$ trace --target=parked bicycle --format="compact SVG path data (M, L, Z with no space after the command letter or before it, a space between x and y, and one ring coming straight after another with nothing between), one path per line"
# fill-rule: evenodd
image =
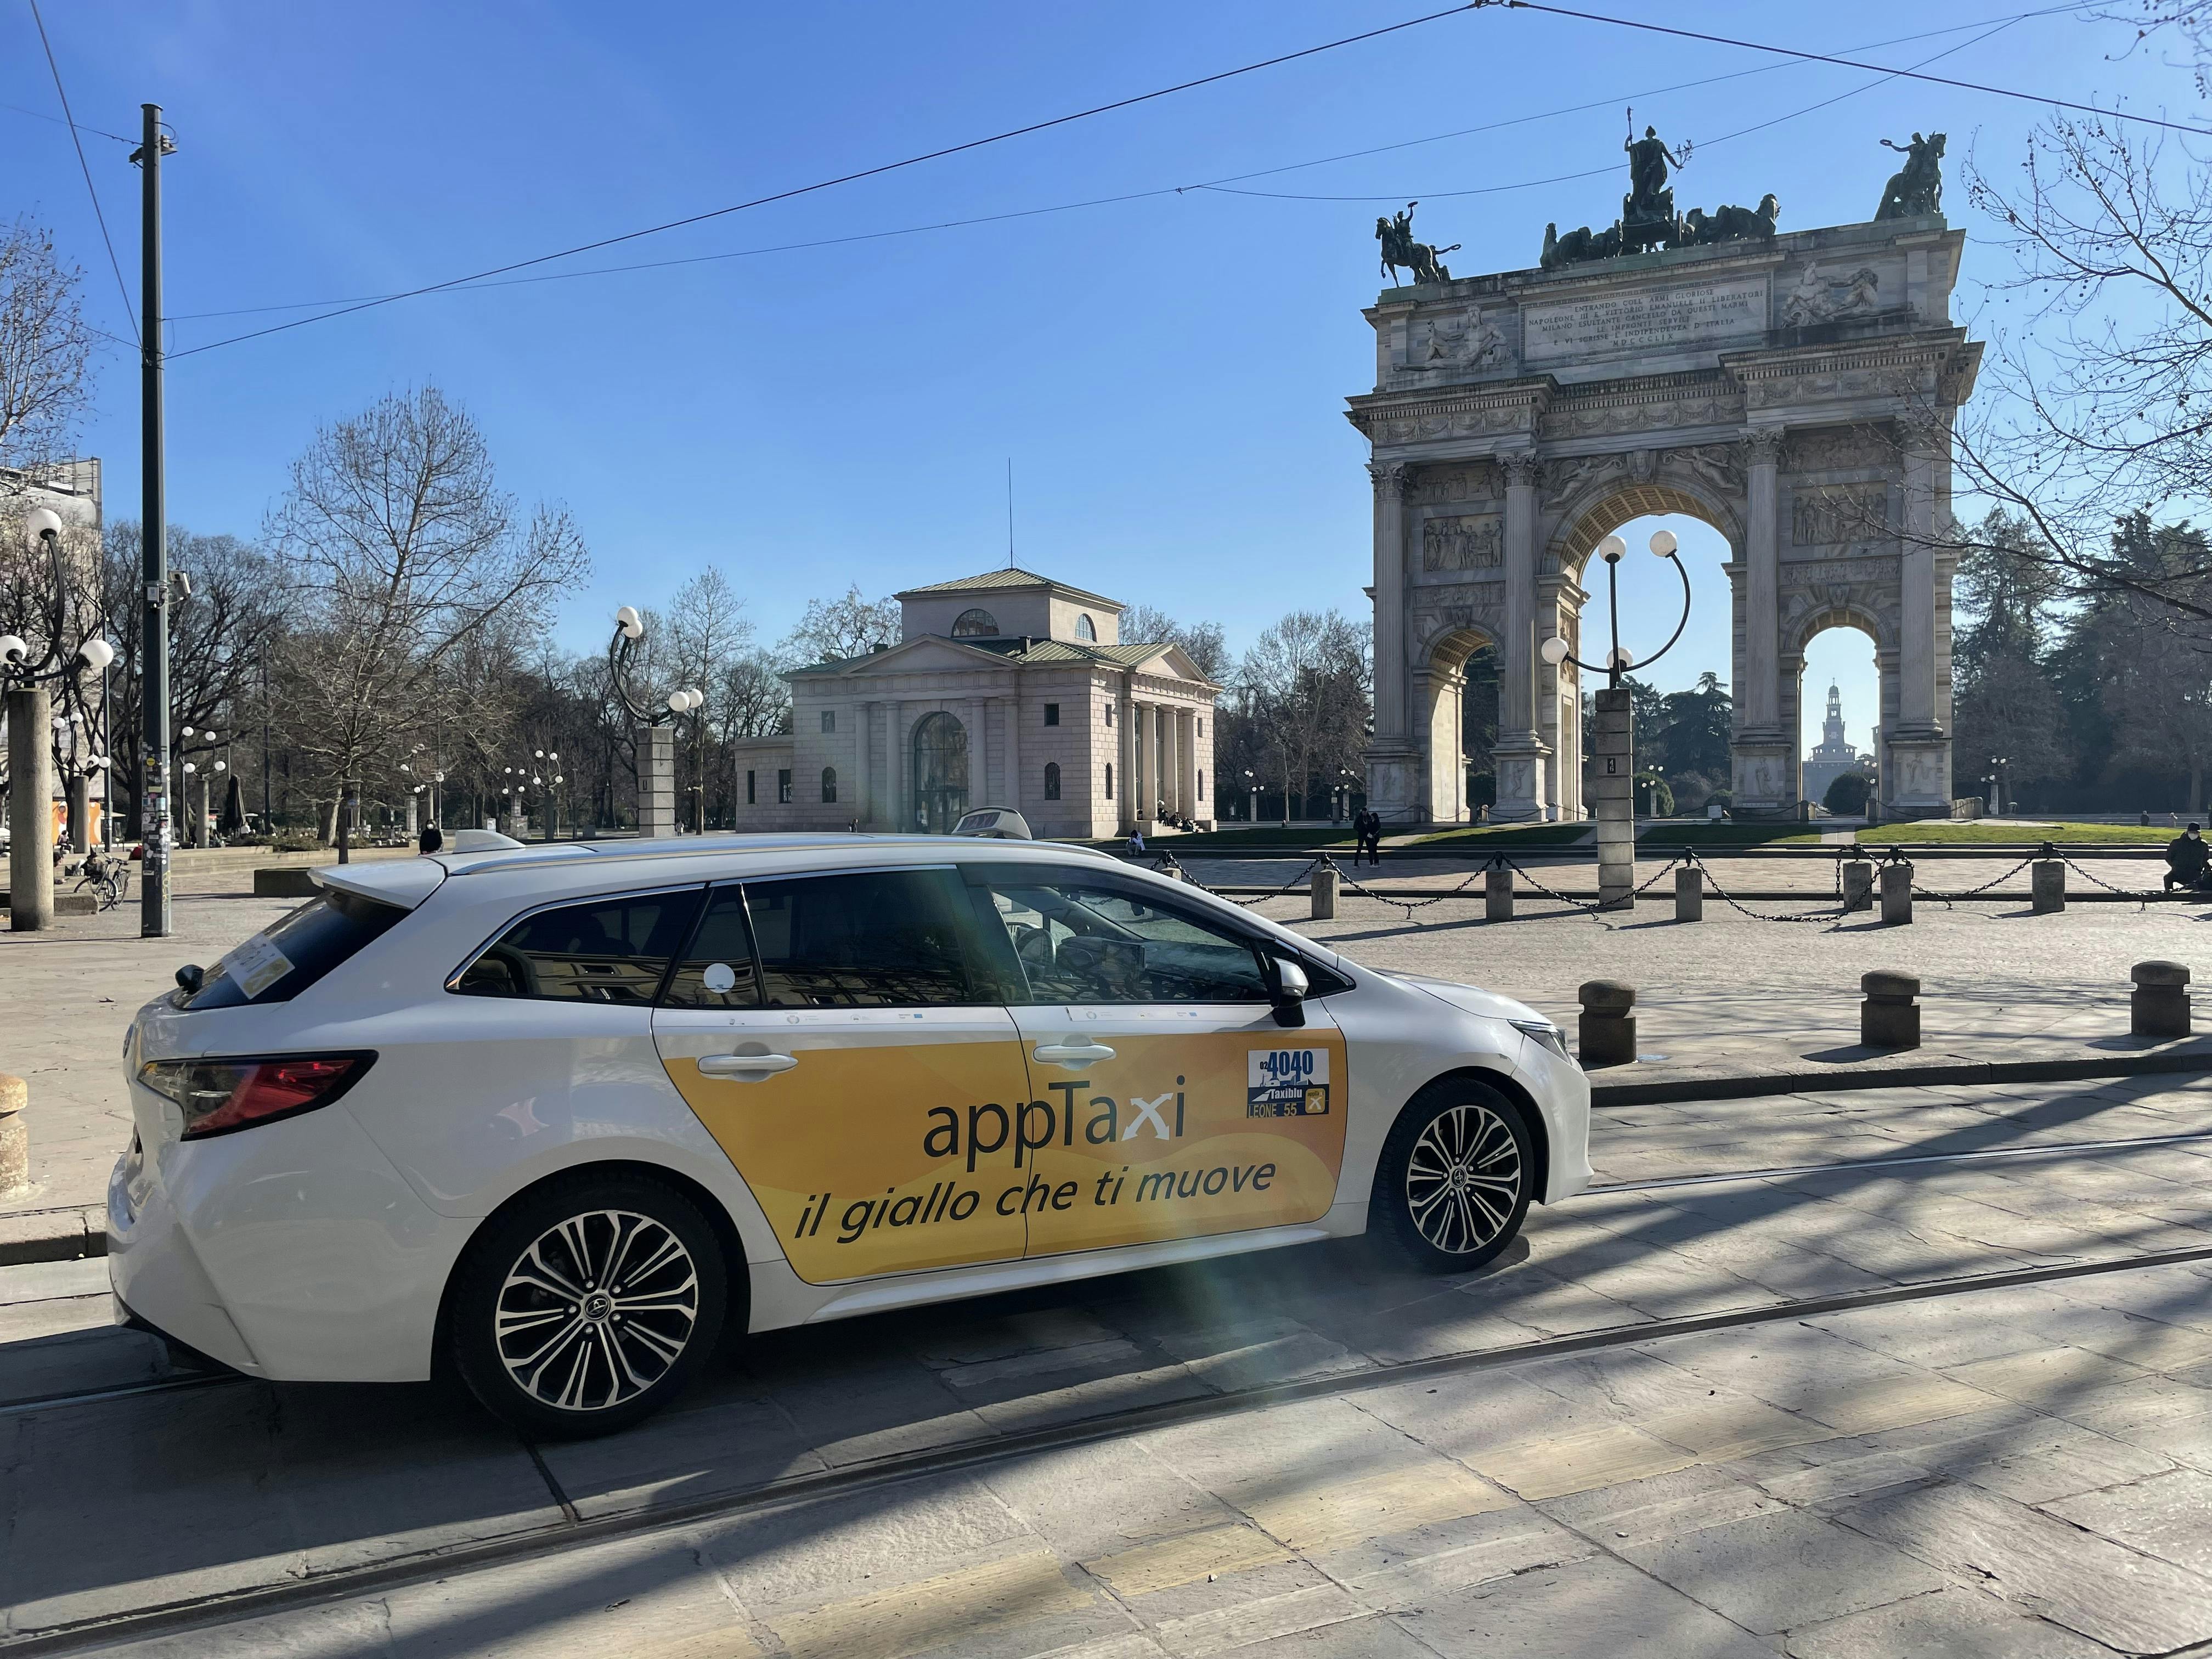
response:
M130 865L126 860L112 856L96 846L89 852L81 866L82 874L74 890L84 891L88 886L95 896L99 910L105 911L116 908L126 895L130 879Z

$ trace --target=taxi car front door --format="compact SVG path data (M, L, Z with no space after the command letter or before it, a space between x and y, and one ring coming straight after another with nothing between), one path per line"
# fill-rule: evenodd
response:
M1030 1099L1014 1127L1030 1256L1315 1221L1334 1204L1345 1143L1346 1046L1324 1003L1307 1003L1303 1028L1276 1023L1267 968L1251 942L1194 908L1165 906L1141 885L1080 874L1001 869L969 869L988 899L975 906L981 927L1003 929L1019 975L1010 998L1029 1067Z
M944 867L810 875L714 889L692 942L672 975L653 1021L653 1034L669 1077L750 1186L798 1275L810 1284L1021 1257L1027 1238L1020 1204L1005 1194L1014 1124L1027 1097L1027 1075L1015 1024L994 983L973 972L966 894L955 872Z

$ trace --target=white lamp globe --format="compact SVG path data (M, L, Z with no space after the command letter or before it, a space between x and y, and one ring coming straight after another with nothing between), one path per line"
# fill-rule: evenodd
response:
M1609 562L1616 562L1626 555L1626 543L1618 535L1607 535L1600 542L1597 550L1601 556Z
M539 749L534 751L536 757L541 759L545 758L545 752L543 749Z
M1633 666L1634 659L1632 654L1625 648L1616 647L1611 653L1609 660L1612 666L1625 670Z
M688 689L686 693L688 708L696 711L702 707L705 700L703 691L695 686Z
M186 761L183 766L183 772L187 775L196 775L198 769L196 763Z
M617 627L626 638L635 641L642 636L643 629L641 615L635 608L624 605L618 608L616 616Z
M557 751L554 751L548 754L547 758L551 761L557 762L558 758Z
M195 734L195 728L190 725L182 726L180 735L185 738L191 738Z
M1562 663L1570 654L1568 643L1564 636L1554 635L1546 639L1540 647L1539 654L1547 664L1556 666Z
M671 711L679 714L687 711L690 706L688 693L681 690L669 693L665 704Z
M27 654L27 644L21 636L10 634L0 636L0 664L22 660Z
M116 654L115 647L104 639L96 636L85 641L80 649L80 655L94 670L104 669L112 662Z
M63 521L53 510L45 507L38 507L30 511L25 517L25 532L33 542L47 534L58 536L64 527Z
M213 770L217 773L222 773L228 770L228 763L218 759L213 765Z
M1652 554L1662 558L1670 557L1678 550L1679 542L1672 532L1662 529L1653 533L1650 539L1649 547Z

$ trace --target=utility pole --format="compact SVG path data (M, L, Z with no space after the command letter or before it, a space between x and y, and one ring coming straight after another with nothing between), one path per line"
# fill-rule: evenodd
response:
M166 550L166 530L160 159L174 147L161 133L160 106L144 104L142 145L132 157L142 167L142 393L143 488L142 739L137 794L144 850L142 876L142 938L165 938L173 933L170 886L168 574Z

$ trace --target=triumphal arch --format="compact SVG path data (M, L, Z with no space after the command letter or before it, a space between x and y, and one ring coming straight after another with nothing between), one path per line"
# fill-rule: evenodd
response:
M1729 543L1734 810L1750 814L1796 810L1802 653L1814 634L1840 623L1871 635L1881 677L1880 796L1895 816L1942 815L1950 799L1951 425L1972 388L1980 349L1949 315L1964 238L1940 216L1941 134L1914 140L1869 222L1782 233L1778 203L1674 212L1663 148L1650 131L1630 146L1632 189L1610 229L1547 230L1539 267L1459 279L1412 237L1409 215L1377 223L1385 261L1417 272L1365 313L1376 334L1376 390L1349 399L1349 417L1370 442L1374 506L1374 735L1366 756L1369 803L1394 823L1468 818L1461 717L1468 656L1488 644L1500 663L1496 817L1583 817L1582 691L1574 664L1547 665L1542 642L1559 634L1585 662L1603 660L1600 611L1587 649L1580 641L1586 565L1602 537L1645 514L1689 514L1717 529ZM1656 648L1672 615L1645 629L1624 618L1624 647Z

